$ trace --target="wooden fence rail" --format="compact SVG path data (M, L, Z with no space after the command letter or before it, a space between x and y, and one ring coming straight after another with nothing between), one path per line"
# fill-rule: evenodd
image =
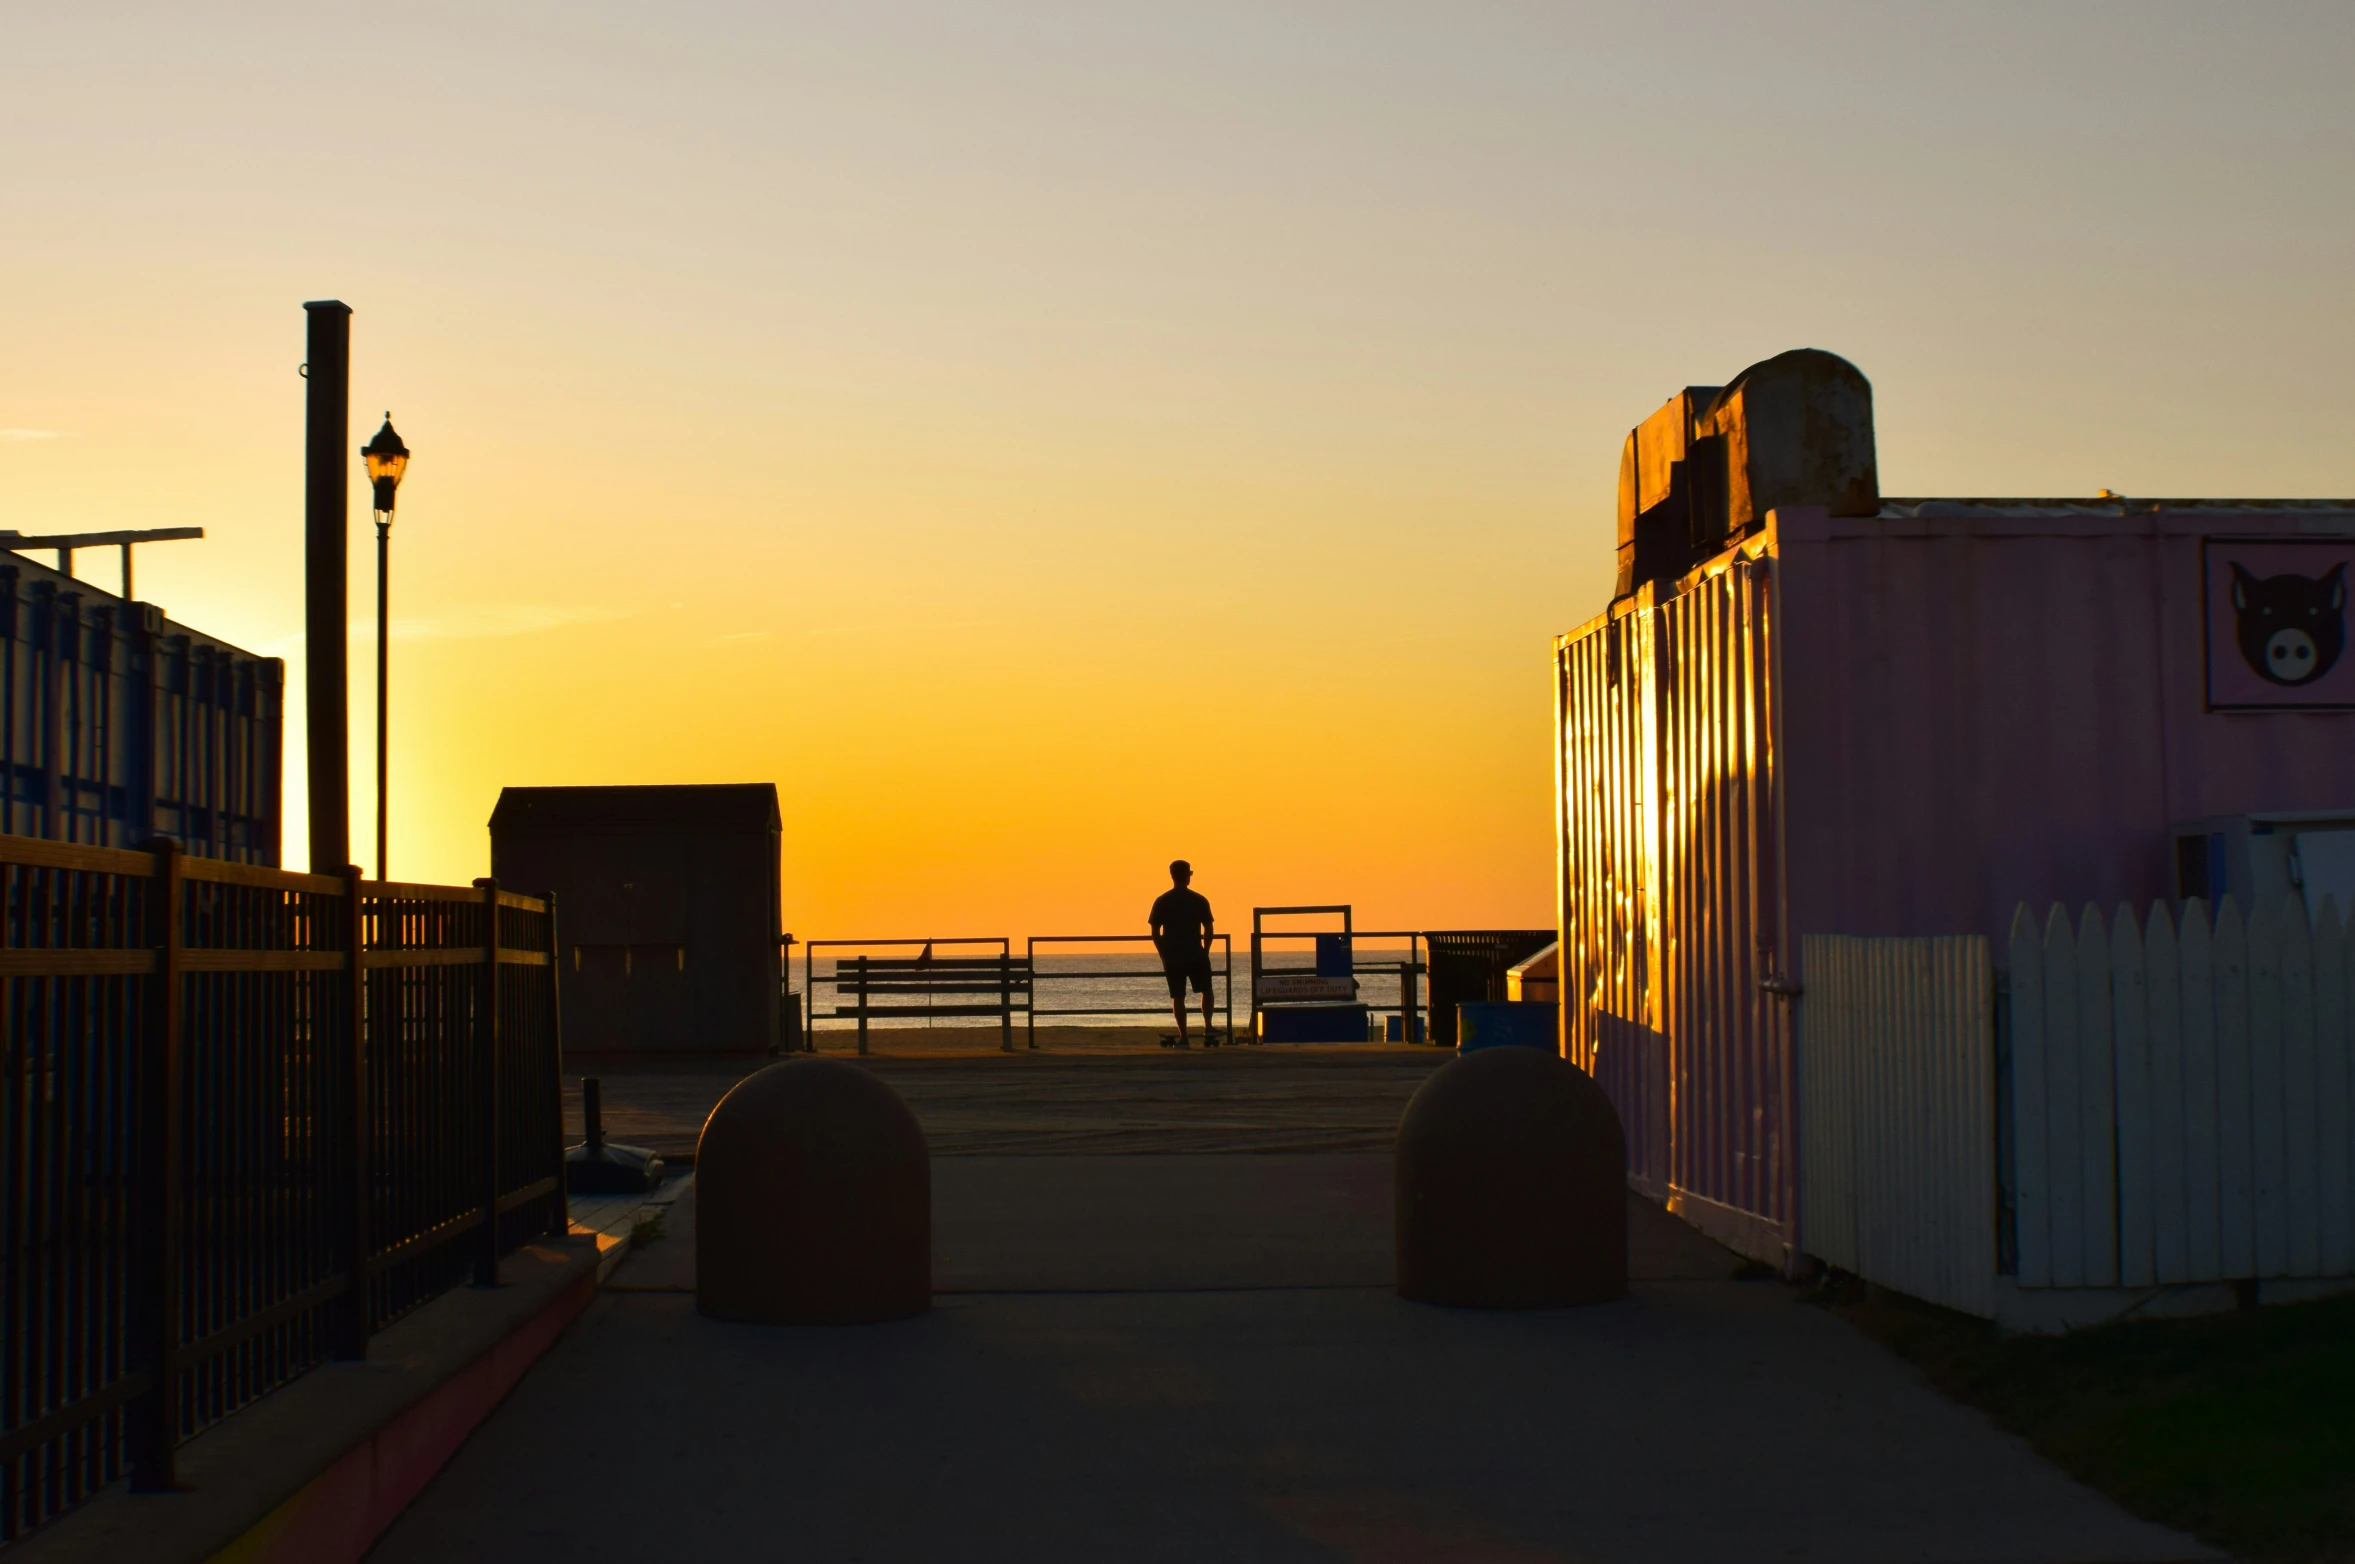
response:
M143 1489L171 1486L175 1448L189 1436L329 1358L363 1356L370 1334L453 1285L493 1280L500 1255L564 1223L553 903L497 889L386 884L187 857L170 841L139 852L0 836L0 1541L19 1536L124 1475Z

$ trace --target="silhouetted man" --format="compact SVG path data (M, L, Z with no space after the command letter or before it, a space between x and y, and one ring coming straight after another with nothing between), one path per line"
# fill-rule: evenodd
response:
M1207 899L1190 888L1191 864L1181 859L1169 865L1173 886L1153 903L1148 925L1164 966L1178 1028L1177 1047L1189 1046L1186 986L1190 980L1201 997L1206 1046L1214 1045L1212 975L1209 953L1213 935L1213 914Z

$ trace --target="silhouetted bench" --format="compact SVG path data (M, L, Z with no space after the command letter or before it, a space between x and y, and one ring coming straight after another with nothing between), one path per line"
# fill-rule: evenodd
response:
M859 1054L867 1055L870 1020L899 1018L999 1018L1002 1051L1012 1052L1012 1018L1030 1007L1032 982L1029 960L1003 954L977 957L856 957L837 961L835 972L836 1004L831 1017L856 1019Z

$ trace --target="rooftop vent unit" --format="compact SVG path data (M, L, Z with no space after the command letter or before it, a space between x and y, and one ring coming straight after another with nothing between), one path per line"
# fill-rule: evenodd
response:
M1879 502L1870 382L1853 365L1832 353L1801 348L1750 366L1725 387L1686 387L1629 434L1623 448L1618 491L1618 598L1629 596L1646 582L1674 580L1760 525L1776 506L1819 505L1836 516L1877 514Z

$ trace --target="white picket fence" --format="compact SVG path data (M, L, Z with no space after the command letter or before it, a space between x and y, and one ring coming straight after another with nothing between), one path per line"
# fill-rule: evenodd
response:
M1983 1317L1994 1316L1997 1261L1992 983L1986 939L1976 936L1897 939L1808 936L1802 942L1805 981L1797 1053L1801 1132L1800 1194L1803 1247L1833 1265L1903 1292Z
M2311 926L2298 899L2248 916L2226 897L2211 926L2203 902L2187 902L2179 919L2157 904L2141 924L2122 906L2108 924L2089 906L2075 925L2055 906L2041 929L2022 905L2010 930L2009 981L2018 1279L2020 1287L2134 1287L2246 1278L2355 1275L2355 1181L2351 1181L2350 1142L2355 1133L2355 1056L2351 1056L2349 932L2328 900Z
M2115 913L2018 910L2008 941L2008 1070L1999 1069L1995 987L1984 939L1806 937L1798 1051L1801 1247L1831 1264L1912 1295L1985 1317L2003 1315L1998 1246L2003 1192L2010 1191L2019 1289L2137 1289L2228 1280L2355 1276L2355 1026L2349 1021L2355 937L2328 901L2311 925L2299 899L2247 918L2228 897L2211 920L2204 902ZM1998 1168L2001 1087L2010 1090L2009 1165Z

